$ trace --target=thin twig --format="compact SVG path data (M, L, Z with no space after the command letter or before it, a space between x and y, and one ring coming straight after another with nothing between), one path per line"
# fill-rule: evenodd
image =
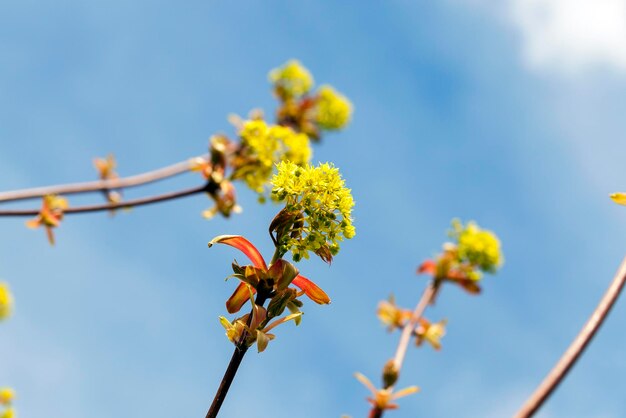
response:
M612 282L596 308L578 335L543 381L516 414L514 418L528 418L534 415L562 381L584 351L600 327L607 317L612 307L616 301L626 282L626 257L619 268Z
M224 400L233 381L239 367L249 347L247 345L246 341L248 334L247 330L244 330L241 337L235 347L235 349L224 375L205 418L216 418ZM259 292L254 303L259 306L263 306L268 296ZM249 326L251 322L253 313L251 312L248 319L247 325Z
M404 327L400 338L394 359L394 363L399 374L405 355L412 335L414 331L419 324L419 321L422 316L424 311L430 302L435 292L435 286L433 282L430 282L424 291L421 298L415 308L410 319Z
M368 417L369 418L382 418L383 414L383 409L382 409L375 407L373 408L372 408Z
M96 205L89 205L66 208L63 212L64 215L87 213L120 209L124 209L156 203L180 198L204 192L210 193L209 186L205 185L199 187L147 197L116 203L111 203ZM28 209L26 210L17 209L13 210L0 210L0 217L20 217L35 216L39 214L41 210L35 209Z
M124 178L67 184L34 188L3 192L0 192L0 202L5 202L35 198L53 194L62 195L102 191L127 188L138 186L175 176L191 170L191 166L190 161L196 158L208 159L208 155L202 155L162 168L148 172Z
M426 308L431 301L436 291L436 286L433 280L431 281L424 290L421 297L414 310L409 320L403 327L402 332L393 361L398 374L400 374L402 366L412 335L413 335ZM370 411L369 418L380 418L383 416L384 410L374 405ZM392 390L393 386L386 388L387 389Z

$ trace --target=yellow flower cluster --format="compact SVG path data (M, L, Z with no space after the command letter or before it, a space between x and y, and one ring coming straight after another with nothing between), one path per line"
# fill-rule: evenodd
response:
M312 87L314 82L311 73L297 60L290 60L283 66L272 70L269 74L269 80L273 83L278 94L282 97L288 98L299 97L309 92Z
M320 127L329 130L337 130L346 126L350 121L352 113L352 103L343 95L335 91L332 87L326 85L320 87L318 91L318 96L316 105L316 120Z
M449 236L457 241L457 253L460 262L466 262L476 267L485 272L494 273L503 263L503 256L501 250L500 242L495 234L490 231L481 229L475 222L468 222L464 227L459 219L452 220L452 229Z
M312 153L309 138L304 134L295 132L290 128L277 125L268 126L264 120L249 120L244 123L240 135L246 150L245 161L237 168L234 178L242 178L250 188L259 193L263 193L266 186L272 174L274 167L277 162L288 160L300 165L308 163Z
M344 238L349 239L355 235L351 214L354 202L350 189L346 187L338 169L329 163L320 164L316 167L310 165L300 166L288 161L277 164L278 171L271 181L273 186L272 193L273 198L286 203L285 212L300 215L300 220L294 222L289 234L282 234L279 238L279 251L283 253L292 251L294 261L298 261L304 258L309 258L309 251L312 251L324 259L329 260L339 252L339 244Z
M6 408L0 414L0 418L15 418L15 412L11 405L13 400L15 396L13 389L6 387L0 389L0 405Z
M5 319L11 315L13 304L13 298L11 293L7 284L3 282L0 282L0 320Z

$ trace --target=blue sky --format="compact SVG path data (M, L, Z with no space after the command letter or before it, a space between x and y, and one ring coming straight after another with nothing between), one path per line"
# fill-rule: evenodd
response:
M429 317L450 320L443 351L409 350L400 385L419 384L422 393L402 400L396 417L504 417L515 411L574 337L606 288L621 259L626 241L626 211L608 200L608 193L626 189L626 118L626 4L621 0L506 0L442 0L438 2L248 2L240 7L224 2L107 2L3 2L0 6L0 153L2 190L95 178L91 158L115 152L123 176L153 169L205 152L210 134L231 131L225 116L259 107L271 114L275 104L267 82L267 71L291 58L299 58L321 83L331 83L355 102L354 122L343 134L329 135L315 151L315 161L334 161L354 191L357 237L346 243L331 268L314 259L299 266L333 297L329 307L306 305L302 327L283 326L265 354L248 354L220 416L364 417L366 391L351 375L358 370L374 379L395 348L397 335L387 335L374 314L377 302L393 292L404 306L414 305L426 280L414 275L416 265L439 250L451 218L474 219L499 234L507 262L497 277L486 277L481 297L470 297L455 288L446 289ZM267 254L272 248L265 231L278 207L257 205L254 194L238 188L244 213L230 220L203 221L199 213L211 204L201 196L109 216L100 214L70 217L57 232L58 246L49 248L41 231L26 230L22 219L1 219L0 276L11 285L17 301L14 317L0 327L0 384L11 384L18 392L17 408L23 418L53 415L66 418L204 416L232 350L217 320L235 283L223 281L236 254L231 248L207 249L206 243L217 234L245 234ZM539 416L612 418L625 415L626 305L620 302L586 355ZM143 189L144 193L197 185L197 177L186 176Z

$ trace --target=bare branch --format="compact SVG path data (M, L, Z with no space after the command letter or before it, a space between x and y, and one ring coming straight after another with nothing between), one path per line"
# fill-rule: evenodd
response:
M191 165L190 161L197 158L207 159L209 155L202 155L172 165L148 172L124 178L77 183L34 188L3 192L0 192L0 202L4 202L28 199L41 197L47 195L64 195L129 188L154 182L178 175L191 170Z
M110 203L106 204L71 207L63 211L64 215L114 210L117 209L124 209L156 203L180 198L204 192L211 193L207 185L199 187L142 198L116 203ZM0 217L18 217L35 216L39 214L40 209L31 209L23 210L17 209L15 210L0 210Z
M563 380L567 374L582 354L606 318L621 292L626 282L626 257L622 262L608 289L589 319L575 339L543 381L516 414L514 418L527 418L532 417Z

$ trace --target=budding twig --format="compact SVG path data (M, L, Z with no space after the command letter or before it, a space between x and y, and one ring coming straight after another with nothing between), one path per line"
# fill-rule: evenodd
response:
M415 308L410 319L403 328L394 359L394 363L399 373L412 335L419 324L419 321L422 316L424 311L428 305L430 303L435 292L435 284L431 281L424 291L421 298Z
M123 178L58 185L26 189L4 192L0 192L0 202L5 202L35 198L47 195L64 195L93 192L98 192L115 189L129 188L146 184L161 180L178 175L191 170L191 166L190 162L193 158L166 167L140 174ZM206 159L209 155L204 155L194 158L201 158Z
M399 375L411 338L419 324L420 319L421 319L426 308L431 302L433 297L437 290L435 282L431 281L424 290L421 297L414 310L411 317L403 327L393 362L395 370L398 376ZM384 409L374 405L370 411L369 418L382 418L384 411ZM393 385L384 389L393 390Z
M596 308L578 335L553 368L516 414L514 418L528 418L533 416L563 380L567 374L582 354L606 318L621 292L626 282L626 257L621 264L609 287Z
M248 331L245 329L236 346L230 361L210 407L206 415L206 418L216 418L223 403L240 365L249 347L246 342ZM262 307L267 299L267 295L258 293L255 302L255 304ZM250 325L252 318L252 311L249 316L247 325Z
M116 203L110 203L95 205L90 205L71 207L62 211L64 215L105 211L117 209L125 209L140 206L172 200L204 192L211 193L206 184L199 187L142 198ZM0 217L18 217L35 216L39 214L40 209L16 209L14 210L0 210Z

